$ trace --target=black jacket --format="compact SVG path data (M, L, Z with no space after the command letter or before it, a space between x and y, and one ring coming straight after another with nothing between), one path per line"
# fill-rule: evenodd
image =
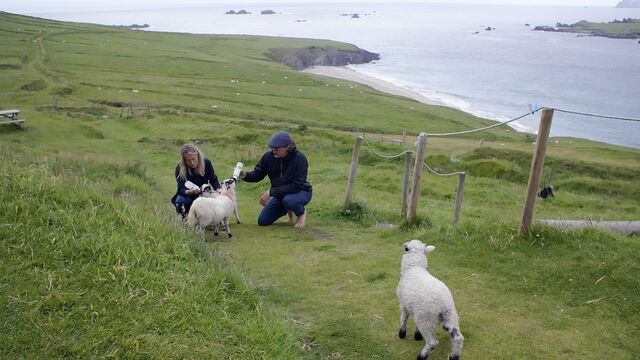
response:
M187 175L187 180L192 182L200 187L204 184L208 183L216 190L221 188L218 178L215 173L212 164L209 160L205 158L204 160L205 166L205 174L201 176L201 175L196 174L189 171ZM179 175L180 171L180 167L178 163L175 170L175 174L177 185L177 190L176 194L172 199L172 203L177 195L178 194L187 196L184 192L188 190L185 185L186 181L182 179ZM197 198L200 194L197 194L190 196L193 199Z
M307 181L308 163L307 159L303 153L297 150L293 150L283 158L276 158L271 151L264 154L252 172L247 172L244 180L248 182L259 182L266 176L270 178L271 186L269 192L271 196L280 198L286 195L303 191L312 192L312 185Z

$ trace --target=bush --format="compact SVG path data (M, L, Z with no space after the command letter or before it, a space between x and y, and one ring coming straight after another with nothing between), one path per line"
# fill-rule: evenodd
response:
M21 90L28 91L32 91L32 92L44 90L47 86L47 84L42 80L35 80L31 82L26 84L24 84L21 88Z

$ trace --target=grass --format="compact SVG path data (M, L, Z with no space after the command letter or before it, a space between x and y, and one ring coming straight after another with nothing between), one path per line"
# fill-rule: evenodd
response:
M629 35L636 34L640 33L640 22L630 23L615 23L611 22L607 23L601 23L584 21L580 21L580 22L570 25L574 28L581 30L598 30L606 34Z
M363 146L351 213L341 212L356 128L398 137L407 129L411 142L420 131L448 132L485 126L491 122L450 109L424 105L353 83L296 72L268 60L270 49L315 46L350 46L322 40L153 33L0 14L0 107L21 109L26 127L0 127L0 225L2 261L0 268L1 353L4 358L118 357L137 358L406 359L413 358L425 343L397 339L398 313L395 291L403 242L416 237L437 246L430 258L430 271L450 285L460 314L465 359L532 358L635 359L639 353L639 239L590 229L570 232L536 225L524 239L517 236L533 147L533 138L500 128L472 136L429 139L427 163L444 171L468 171L461 224L451 226L458 179L424 175L417 226L402 225L400 215L404 159L384 160ZM168 202L175 189L173 171L181 144L193 141L208 155L220 177L229 176L237 160L251 167L263 154L268 137L277 130L289 130L310 162L309 177L314 187L308 226L302 232L280 223L266 229L257 226L258 198L269 184L239 183L239 209L244 224L233 225L233 239L207 237L207 243L179 225ZM640 150L569 138L553 138L549 145L543 183L551 176L557 198L537 201L536 218L638 220ZM441 331L434 359L446 358L450 342ZM402 151L398 145L371 143L379 153L394 154ZM32 83L45 83L34 91L22 87ZM392 228L380 228L377 224L397 224Z

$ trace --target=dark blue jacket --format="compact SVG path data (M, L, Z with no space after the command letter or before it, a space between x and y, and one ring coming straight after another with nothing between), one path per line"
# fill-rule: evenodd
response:
M221 186L217 177L215 174L212 164L209 160L205 158L204 160L205 166L205 175L199 175L188 170L187 176L187 180L201 187L204 184L209 183L216 190L222 187ZM180 167L178 163L175 170L175 175L177 183L177 191L176 195L179 194L184 196L188 196L184 192L188 190L185 185L186 181L182 179L179 175L180 171ZM197 195L189 196L193 199L197 198L200 194L195 194Z
M276 158L271 151L264 154L252 172L247 172L244 180L248 182L257 182L262 180L266 176L270 177L271 187L269 191L270 195L280 198L286 195L304 191L312 192L312 185L307 181L308 163L307 159L303 153L297 150L293 150L283 158Z

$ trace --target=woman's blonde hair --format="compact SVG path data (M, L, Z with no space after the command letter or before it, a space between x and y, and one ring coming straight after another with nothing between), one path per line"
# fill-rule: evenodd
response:
M196 173L201 176L205 175L205 170L204 155L199 148L192 144L185 144L182 148L180 154L179 168L180 168L179 176L185 181L187 180L187 175L190 174ZM191 169L185 162L185 154L196 154L198 158L198 165L195 169Z

